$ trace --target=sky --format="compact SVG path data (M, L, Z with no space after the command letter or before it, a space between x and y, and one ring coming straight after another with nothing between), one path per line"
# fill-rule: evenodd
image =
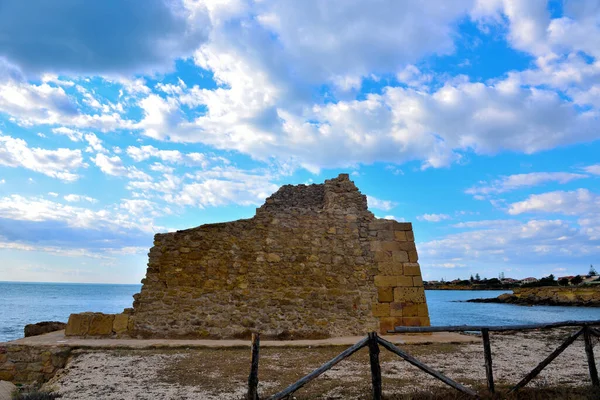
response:
M477 273L486 278L584 274L600 257L600 0L547 1L537 0L431 0L424 2L337 0L124 0L86 1L0 0L0 281L139 283L144 276L153 234L253 216L256 208L282 184L320 183L345 171L368 198L369 208L378 217L413 222L424 280L466 278Z

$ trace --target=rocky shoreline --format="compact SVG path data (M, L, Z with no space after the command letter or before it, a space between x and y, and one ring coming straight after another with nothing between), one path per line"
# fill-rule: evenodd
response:
M564 306L591 307L600 307L600 288L596 287L590 288L537 287L539 288L524 288L514 289L514 294L503 294L495 298L483 298L467 300L467 302L486 303L496 303L526 305L530 306L537 305Z

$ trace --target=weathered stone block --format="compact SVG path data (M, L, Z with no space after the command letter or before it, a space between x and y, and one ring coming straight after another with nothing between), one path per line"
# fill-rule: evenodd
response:
M394 262L404 263L409 261L409 256L407 252L405 251L395 251L393 252L392 253L392 258Z
M390 316L395 317L402 317L403 315L403 303L393 302L391 303L390 304Z
M399 242L395 241L383 241L385 242L381 242L381 246L382 250L387 251L400 251L401 249L401 245Z
M413 286L413 282L412 277L406 276L398 276L397 279L397 285L395 286L404 287L411 287Z
M421 276L413 276L412 278L413 282L413 286L418 287L422 287L423 285L422 279Z
M91 320L93 313L80 313L76 314L71 314L68 321L67 326L65 329L65 336L84 336L88 334L89 329Z
M117 334L123 334L127 332L127 329L129 321L129 315L125 314L117 314L114 316L113 327L113 332Z
M394 233L396 242L397 241L403 242L407 241L406 231L395 231Z
M419 315L419 306L420 305L407 303L408 304L404 304L403 309L403 317L418 317Z
M391 219L392 225L392 229L396 231L412 231L412 223L408 222L399 222L392 220Z
M386 317L390 316L390 307L389 303L376 303L372 305L372 312L374 317Z
M383 317L379 319L379 329L381 334L388 334L388 331L393 331L396 326L401 326L403 325L403 321L402 317Z
M425 297L424 290L421 286L420 288L414 287L395 287L394 290L394 302L411 303L425 303Z
M421 317L429 317L428 308L427 304L425 303L421 303L423 304L418 304L418 316Z
M374 261L379 262L389 262L394 261L396 260L392 260L392 254L391 252L381 251L377 251L379 252L375 252L374 259Z
M114 315L110 314L105 314L97 313L92 316L88 332L88 335L93 336L107 336L112 334L113 325L114 319Z
M376 275L374 278L374 282L376 287L390 287L397 286L397 276Z
M426 325L422 325L422 322L420 318L418 317L403 317L402 320L403 325L406 326L428 326Z
M404 274L410 276L421 276L421 274L420 267L418 263L414 263L410 262L412 263L405 263L403 264L404 270Z
M378 292L378 302L382 303L385 302L392 302L394 298L393 293L393 288L391 287L379 287L377 288Z
M413 250L408 252L409 261L412 263L416 263L418 260L418 255L416 250Z
M377 263L379 273L382 275L391 275L395 276L402 275L403 273L403 267L401 263L391 262L379 262L381 263Z

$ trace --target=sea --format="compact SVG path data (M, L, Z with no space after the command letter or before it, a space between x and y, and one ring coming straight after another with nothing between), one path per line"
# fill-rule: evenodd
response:
M0 282L0 342L23 338L24 325L44 321L67 321L71 313L90 311L109 313L120 313L125 308L132 307L133 295L141 290L141 285L45 283ZM584 307L539 306L523 306L507 304L483 303L471 303L463 302L469 299L495 297L508 291L471 291L427 290L426 295L432 326L453 325L502 325L555 322L570 320L600 320L600 309Z

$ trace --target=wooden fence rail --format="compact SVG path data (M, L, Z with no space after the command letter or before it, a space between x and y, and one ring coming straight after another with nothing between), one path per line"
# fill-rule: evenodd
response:
M600 329L593 327L600 326L600 321L569 321L554 323L505 326L453 326L431 327L396 327L391 333L451 332L480 331L482 336L488 391L495 393L493 373L492 355L489 332L518 331L538 329L546 329L562 327L578 327L579 329L571 334L564 342L541 362L517 384L509 390L513 392L525 386L579 337L583 335L585 344L585 348L592 385L596 387L600 386L593 350L592 336L600 338ZM473 397L479 397L475 391L462 385L430 367L388 341L378 336L374 331L367 336L332 359L281 391L268 397L268 400L278 400L285 399L299 389L339 363L364 347L368 347L371 371L372 393L373 399L382 400L382 387L381 368L379 358L379 345L430 375L459 391ZM258 391L258 375L260 334L252 334L252 358L248 384L247 400L259 400Z

